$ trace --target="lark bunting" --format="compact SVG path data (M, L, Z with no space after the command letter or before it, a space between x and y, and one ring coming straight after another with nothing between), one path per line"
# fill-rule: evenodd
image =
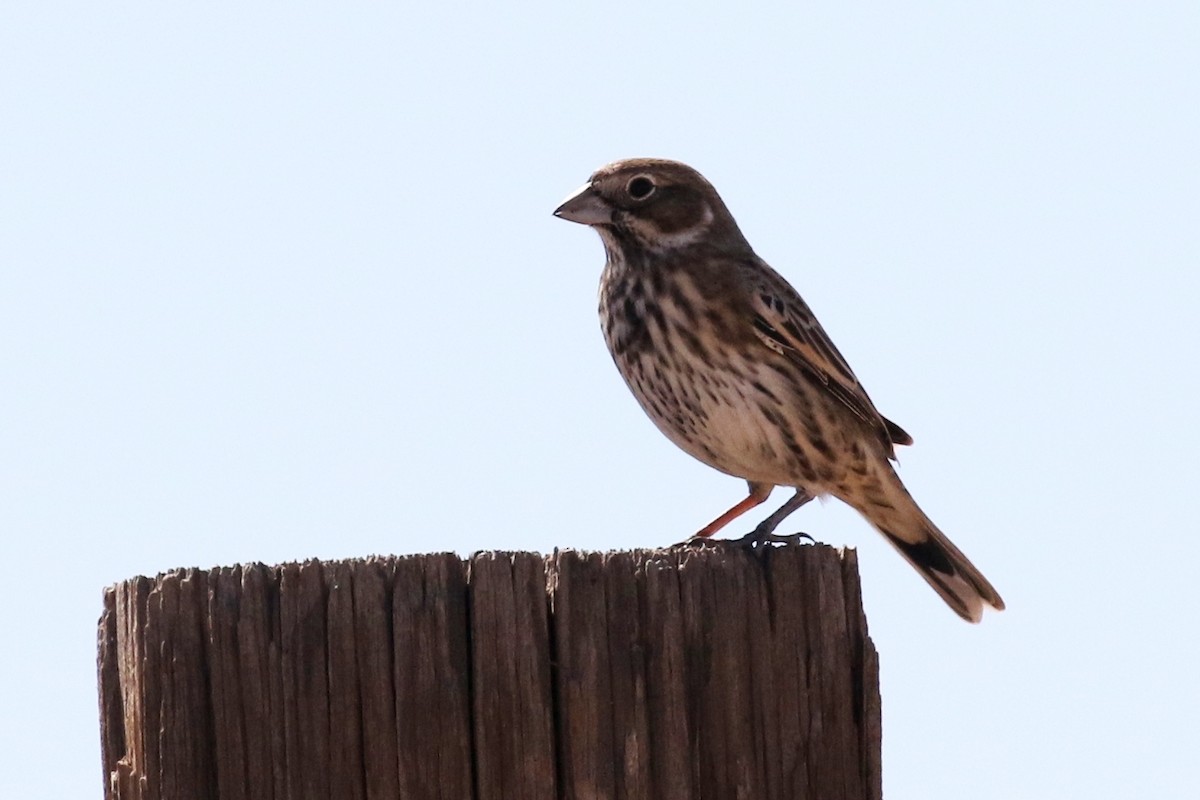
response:
M554 212L556 216L593 227L602 239L608 258L600 282L600 315L604 337L620 373L647 414L670 440L703 463L748 482L750 494L697 533L707 538L746 511L764 502L775 486L792 487L796 493L743 540L751 544L794 539L774 533L783 518L816 496L833 495L859 511L917 570L955 612L972 623L980 620L984 604L1001 611L1005 604L989 582L917 506L893 469L894 445L911 445L911 436L880 413L799 294L754 252L714 188L696 170L675 161L635 158L605 166Z

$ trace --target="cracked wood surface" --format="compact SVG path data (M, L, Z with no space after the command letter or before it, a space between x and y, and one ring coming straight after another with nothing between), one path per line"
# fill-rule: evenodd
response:
M103 771L108 800L254 799L579 800L790 800L802 798L876 800L880 797L880 710L877 655L865 629L855 553L819 545L773 549L760 556L721 546L606 553L479 553L465 560L449 554L182 570L124 581L107 590L99 630L99 677Z

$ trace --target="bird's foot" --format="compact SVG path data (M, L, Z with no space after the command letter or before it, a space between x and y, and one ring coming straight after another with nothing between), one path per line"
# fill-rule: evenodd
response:
M798 544L805 539L814 544L817 540L808 533L800 532L785 535L766 530L761 530L761 526L750 533L737 539L715 539L699 535L695 535L673 545L675 547L738 547L750 549L757 553L761 552L768 544L775 543L785 545Z
M728 540L731 545L750 549L759 554L770 543L777 543L785 545L798 544L805 539L814 544L817 540L808 533L800 532L785 535L777 534L772 531L763 530L761 525L740 539Z

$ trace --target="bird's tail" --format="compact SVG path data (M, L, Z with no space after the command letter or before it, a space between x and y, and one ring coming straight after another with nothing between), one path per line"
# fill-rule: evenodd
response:
M869 489L852 498L843 498L864 516L908 561L959 616L972 623L979 623L985 603L998 611L1006 608L1003 601L993 586L969 560L936 526L924 513L909 494L892 468L887 464Z

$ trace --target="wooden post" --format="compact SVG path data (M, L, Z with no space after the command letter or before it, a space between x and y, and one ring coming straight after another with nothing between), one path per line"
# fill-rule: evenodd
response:
M99 680L104 781L108 800L325 800L558 800L791 800L800 798L876 800L881 797L878 663L861 608L855 554L820 545L769 550L761 556L724 546L610 553L479 553L465 561L451 554L178 571L123 582L107 590L99 630Z

